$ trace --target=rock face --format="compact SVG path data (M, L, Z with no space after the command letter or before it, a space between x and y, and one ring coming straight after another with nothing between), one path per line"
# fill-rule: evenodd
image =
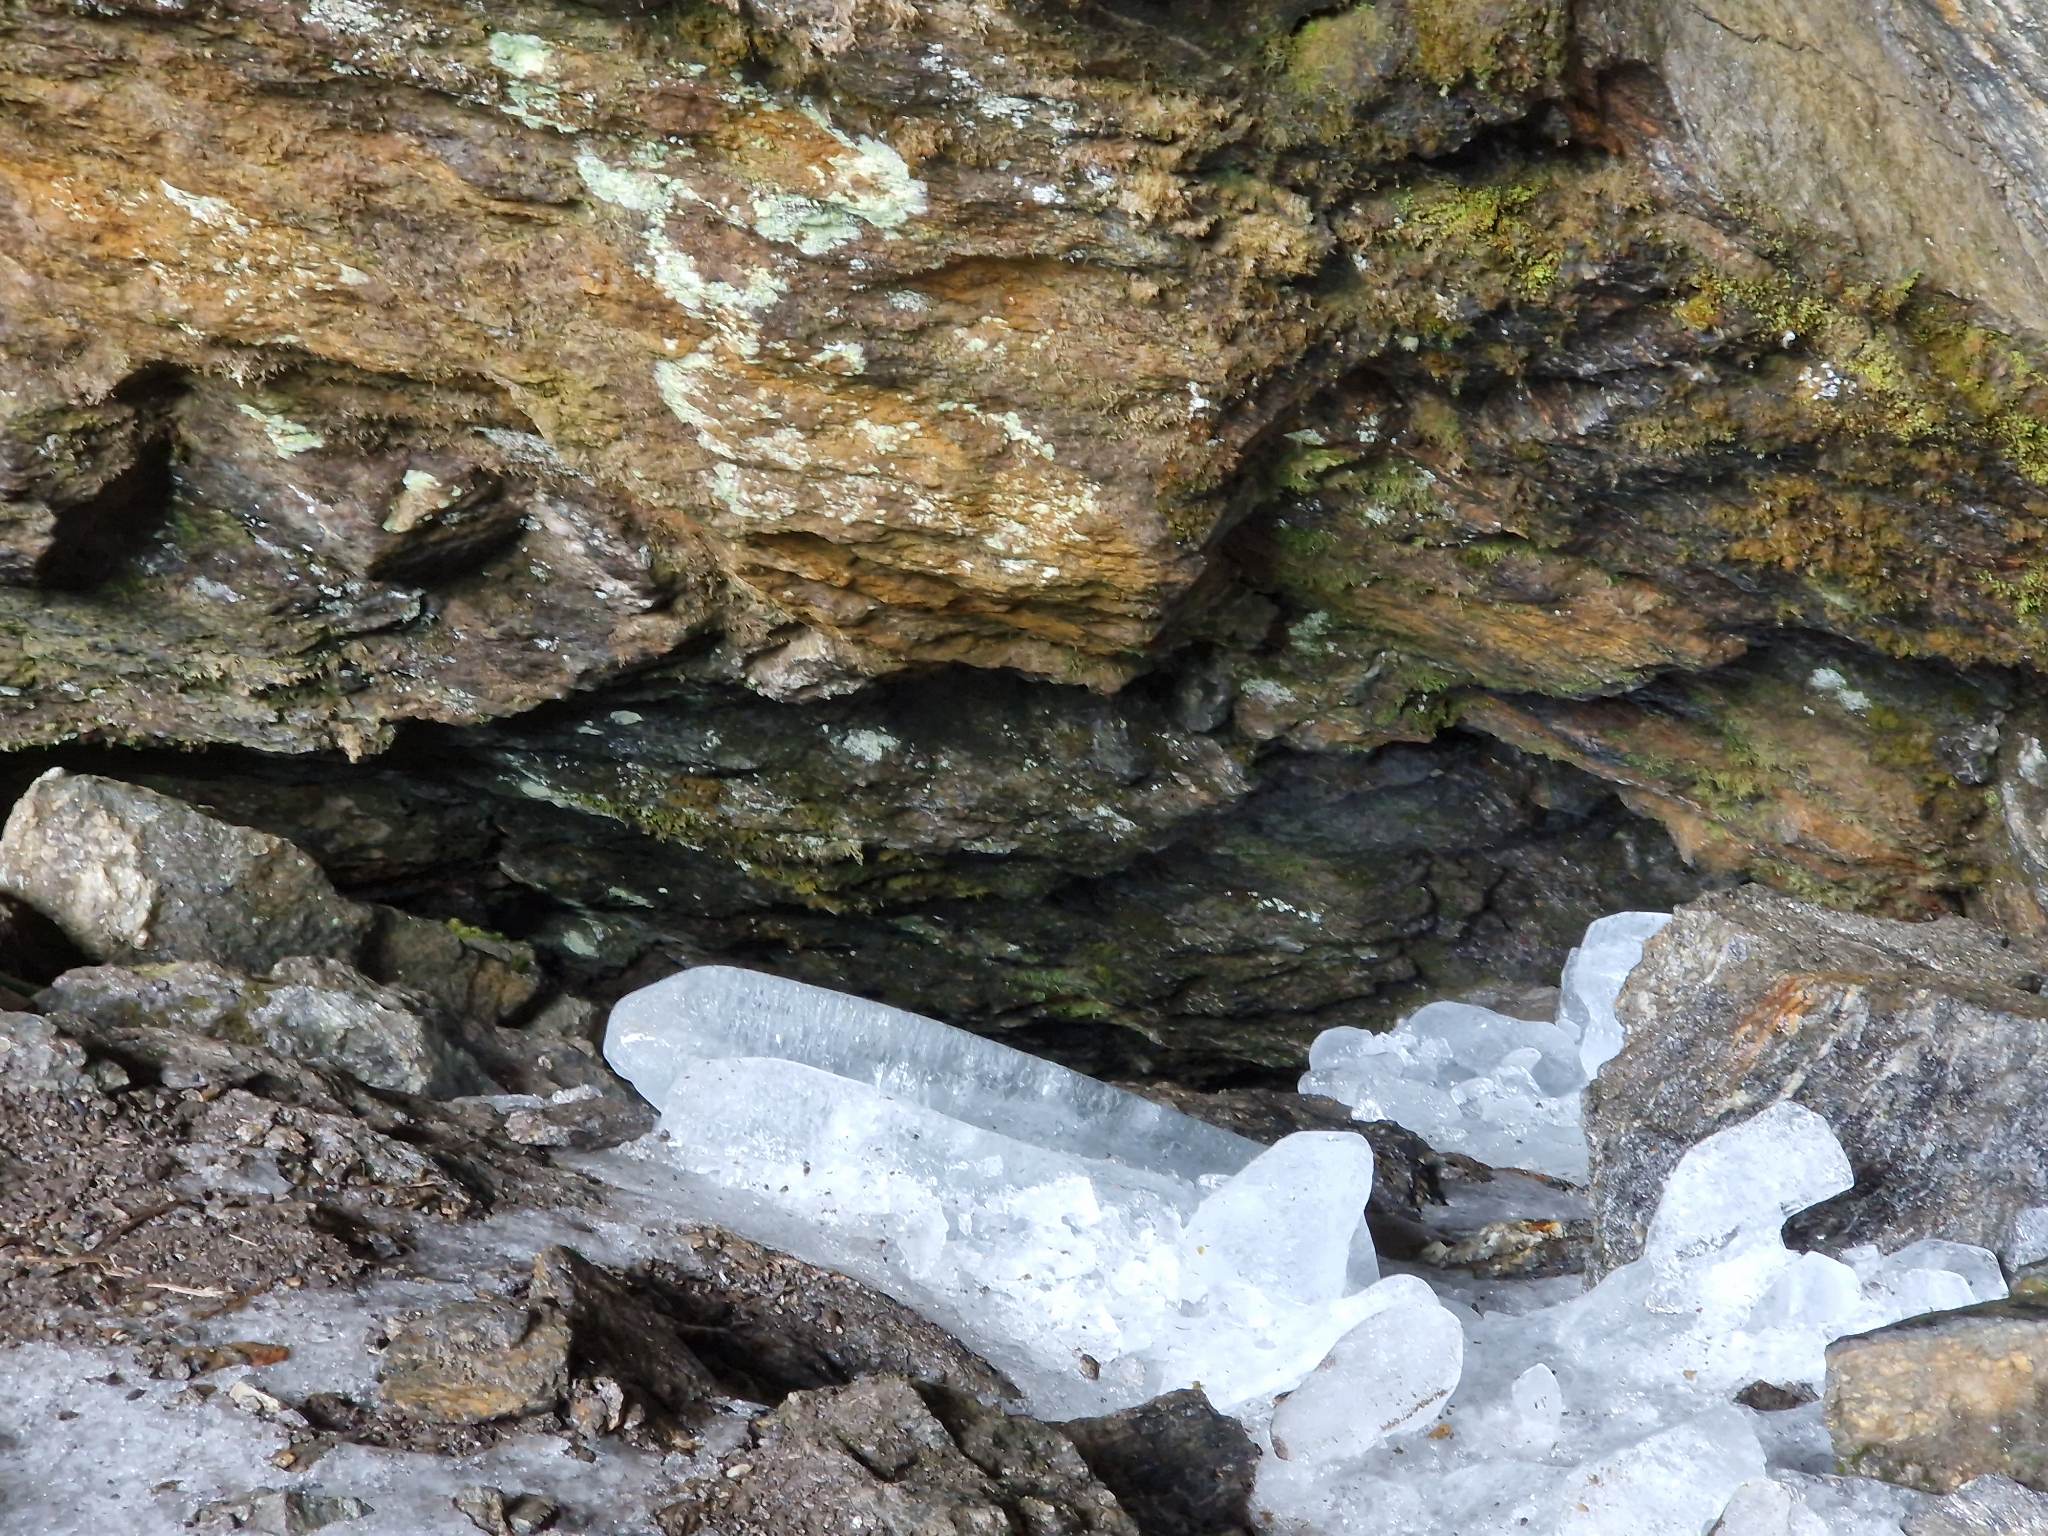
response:
M1459 985L1480 951L1547 971L1595 908L1654 907L1738 873L1873 911L1921 915L1970 903L2044 923L2028 821L1986 805L2038 690L2048 458L2040 355L2044 64L2011 0L1932 6L1597 0L1354 5L931 0L689 0L658 11L542 0L488 19L449 0L184 0L144 7L21 0L0 22L0 746L160 782L325 855L389 897L528 938L580 980L609 985L674 955L754 957L1105 1067L1228 1075L1292 1060L1308 1033ZM344 827L306 783L369 813Z
M2022 1210L2048 1203L2048 1167L2039 1154L2048 1132L2048 1104L2038 1090L2039 1063L2048 1057L2047 949L1962 919L1913 924L1835 913L1749 886L1684 907L1648 946L1619 999L1628 1043L1599 1073L1586 1098L1596 1236L1605 1267L1636 1257L1664 1180L1687 1146L1771 1103L1788 1099L1822 1114L1841 1141L1857 1178L1856 1188L1798 1217L1793 1232L1809 1246L1898 1245L1933 1235L2001 1249Z
M1945 1493L1979 1477L2004 1476L2036 1489L2048 1489L2048 1300L2023 1293L2009 1300L1928 1315L1836 1342L1828 1348L1825 1418L1837 1457L1852 1472Z

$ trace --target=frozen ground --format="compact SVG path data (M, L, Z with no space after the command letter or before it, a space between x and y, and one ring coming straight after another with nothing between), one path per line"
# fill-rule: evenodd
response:
M1765 1413L1735 1401L1752 1384L1818 1391L1829 1340L1901 1317L2005 1294L2000 1268L1988 1252L1943 1242L1835 1258L1787 1251L1779 1232L1786 1217L1849 1187L1849 1165L1825 1122L1781 1103L1695 1147L1671 1178L1644 1257L1588 1289L1576 1280L1444 1284L1380 1271L1361 1218L1372 1169L1363 1138L1304 1132L1263 1151L1036 1060L906 1015L738 971L702 967L627 1000L615 1015L607 1054L667 1112L654 1137L589 1165L657 1204L672 1201L873 1283L929 1313L1013 1375L1040 1416L1094 1413L1198 1383L1267 1445L1259 1496L1280 1527L1331 1536L1698 1536L1722 1518L1725 1536L1897 1536L1914 1496L1870 1481L1834 1478L1817 1404ZM1628 912L1595 923L1565 969L1557 1021L1527 1022L1458 1003L1431 1004L1386 1036L1334 1029L1317 1041L1303 1088L1417 1129L1441 1149L1582 1179L1581 1090L1623 1041L1613 1001L1662 916Z
M380 1536L465 1528L448 1501L466 1485L545 1486L562 1498L562 1529L614 1536L647 1529L640 1512L738 1438L745 1411L724 1415L692 1456L618 1448L595 1464L572 1463L566 1436L526 1433L455 1457L337 1444L312 1467L280 1467L293 1402L317 1391L374 1396L364 1321L471 1295L478 1275L506 1275L550 1242L616 1265L673 1252L686 1225L711 1221L879 1287L951 1331L1016 1381L1028 1410L1047 1419L1097 1413L1198 1383L1266 1446L1258 1493L1278 1532L1341 1536L1899 1536L1917 1494L1833 1476L1817 1404L1763 1413L1735 1401L1750 1386L1818 1389L1828 1340L1905 1315L2004 1294L2000 1268L1987 1252L1939 1242L1830 1258L1785 1249L1783 1219L1847 1186L1848 1164L1824 1122L1781 1104L1696 1146L1672 1177L1643 1257L1589 1289L1576 1276L1517 1281L1382 1270L1362 1218L1374 1169L1366 1140L1346 1133L1302 1132L1268 1148L947 1026L769 977L702 967L633 996L614 1014L609 1056L665 1112L659 1131L619 1150L562 1157L609 1188L595 1211L525 1212L431 1229L408 1269L358 1292L273 1292L217 1323L217 1340L290 1338L289 1361L210 1375L204 1400L105 1349L19 1344L0 1357L0 1530L53 1536L181 1531L198 1493L276 1488L362 1501L333 1531ZM1613 999L1659 917L1625 913L1595 924L1565 970L1557 1022L1524 1022L1461 1004L1432 1004L1385 1037L1335 1029L1318 1041L1303 1087L1418 1128L1443 1150L1582 1177L1581 1090L1622 1041ZM1449 1225L1573 1214L1575 1201L1539 1179L1457 1184Z

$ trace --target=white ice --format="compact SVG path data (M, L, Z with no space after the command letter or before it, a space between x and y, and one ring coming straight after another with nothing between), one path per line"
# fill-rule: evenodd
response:
M1663 913L1621 913L1593 923L1564 966L1557 1022L1530 1021L1460 1002L1431 1003L1383 1034L1345 1027L1327 1031L1313 1044L1302 1090L1341 1099L1363 1120L1393 1120L1443 1150L1463 1152L1491 1164L1527 1168L1578 1182L1587 1177L1588 1155L1581 1119L1580 1095L1593 1074L1620 1049L1622 1032L1614 1007L1624 980L1641 956L1643 944L1670 919Z
M606 1056L663 1110L661 1156L719 1198L719 1218L752 1236L844 1268L950 1320L964 1317L1046 1412L1105 1412L1196 1381L1223 1407L1260 1402L1294 1384L1374 1307L1365 1290L1379 1277L1362 1219L1373 1176L1369 1144L1351 1134L1301 1133L1269 1149L1034 1057L924 1018L802 984L722 967L702 967L623 1000L607 1031Z

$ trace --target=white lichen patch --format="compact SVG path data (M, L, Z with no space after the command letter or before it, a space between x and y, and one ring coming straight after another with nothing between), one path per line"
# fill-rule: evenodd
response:
M813 367L851 374L860 374L866 371L867 363L865 351L861 344L848 341L839 341L826 344L809 359Z
M973 402L943 402L937 408L943 413L961 413L985 421L998 428L1007 440L1046 460L1054 460L1057 454L1051 444L1027 424L1016 411L988 412Z
M822 196L878 230L893 231L928 209L927 187L913 175L900 153L873 136L851 137L835 126L817 104L806 99L799 110L841 146L841 152L832 157Z
M884 730L868 728L857 728L844 733L837 738L837 746L847 754L869 764L877 764L901 746L900 740Z
M237 402L237 410L261 426L275 453L280 457L290 457L325 447L327 441L321 434L311 428L248 402Z
M1814 690L1830 696L1844 709L1853 714L1861 715L1870 708L1871 700L1867 694L1850 686L1843 674L1834 668L1824 667L1813 670L1807 682Z
M682 180L652 168L614 166L587 149L579 151L574 164L588 191L601 202L644 216L644 260L637 269L689 314L716 323L722 338L742 356L758 355L760 338L758 316L785 296L789 286L769 268L752 269L738 282L706 278L692 257L672 243L667 227L669 218L682 206L704 200Z
M306 20L336 32L356 36L373 35L382 31L386 24L374 8L363 0L312 0L305 12Z
M678 420L695 431L700 447L724 459L740 457L739 445L721 431L712 390L717 383L718 361L709 351L701 349L682 359L656 361L653 371L657 390L665 405Z
M822 255L861 236L861 221L847 208L797 194L778 192L756 196L751 202L751 226L758 235L777 243L791 245L807 256Z
M505 100L500 103L500 110L526 126L570 133L578 131L579 125L564 115L564 100L562 94L552 86L514 79L507 82Z
M1835 368L1830 362L1804 366L1796 378L1800 388L1809 400L1833 402L1855 391L1855 381Z
M249 235L252 227L231 203L222 198L188 192L160 179L158 186L165 198L186 213L195 221L210 228L226 230L239 235Z
M922 429L920 423L912 422L892 424L863 419L854 423L853 431L879 454L888 454L900 451L920 434Z

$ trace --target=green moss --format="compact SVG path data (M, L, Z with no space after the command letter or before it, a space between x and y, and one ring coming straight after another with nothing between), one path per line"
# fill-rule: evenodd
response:
M1468 80L1484 89L1521 93L1543 89L1561 76L1565 60L1566 18L1562 7L1544 0L1426 0L1410 7L1410 18L1416 34L1418 69L1424 78L1445 91Z
M1435 518L1444 511L1435 488L1435 474L1410 459L1391 455L1383 457L1344 477L1337 486L1359 505L1358 519L1370 528L1377 529L1402 518Z
M2010 606L2015 616L2022 620L2035 620L2048 610L2048 556L2039 556L2015 578L1987 576L1980 577L1980 584L1984 591Z
M1298 495L1306 495L1314 492L1330 472L1356 462L1360 455L1355 448L1330 447L1310 442L1290 442L1287 450L1274 464L1274 480L1279 487Z
M1486 570L1494 568L1511 555L1526 550L1527 546L1523 540L1512 536L1496 536L1460 546L1456 551L1456 558L1462 563L1476 569Z
M1387 60L1398 53L1398 31L1377 5L1366 3L1332 15L1309 18L1277 49L1282 78L1288 91L1301 100L1326 111L1342 110L1347 114L1361 97L1375 94L1387 77Z
M514 942L505 934L470 923L458 918L445 919L445 925L454 936L466 943L506 945Z

